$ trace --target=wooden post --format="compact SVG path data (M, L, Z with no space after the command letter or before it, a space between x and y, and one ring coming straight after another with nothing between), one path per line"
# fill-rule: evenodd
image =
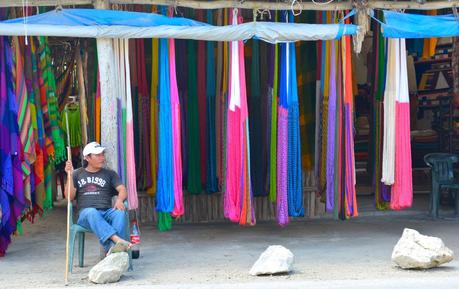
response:
M80 52L80 45L78 45L75 53L76 53L77 72L79 96L80 108L81 129L82 142L84 146L88 142L87 133L87 116L86 93L85 78L84 76L83 65Z
M115 76L114 56L113 41L112 39L97 39L97 47L101 97L101 143L106 149L105 153L107 161L107 166L116 171L118 167L118 156L117 151L118 147L117 128L117 98L115 94L115 89L116 85L114 84ZM93 6L97 9L109 9L109 0L96 0Z

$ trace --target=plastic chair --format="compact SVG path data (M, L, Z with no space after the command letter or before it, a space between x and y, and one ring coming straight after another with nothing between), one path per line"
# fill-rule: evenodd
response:
M73 206L70 202L70 233L69 248L68 269L70 273L72 272L74 251L75 240L78 235L78 263L79 267L84 267L84 251L85 233L92 233L92 231L81 226L77 224L73 223ZM128 250L129 260L129 266L128 270L131 271L133 270L132 261L132 254L131 250ZM126 236L129 236L130 232L129 231L129 215L127 209L126 211L126 217L127 221L126 232ZM126 201L125 202L126 209L127 208L128 205Z
M430 204L431 214L433 218L438 218L439 199L441 190L443 188L455 190L455 212L456 216L459 216L459 183L455 182L454 173L454 164L459 162L459 158L457 155L445 153L433 153L425 155L424 160L427 165L432 168L432 191L431 195Z

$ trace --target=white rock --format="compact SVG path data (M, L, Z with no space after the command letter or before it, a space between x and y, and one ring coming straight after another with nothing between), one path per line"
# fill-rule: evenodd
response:
M272 274L283 273L287 273L291 271L293 263L294 257L293 253L289 250L282 246L278 245L274 245L268 247L260 256L248 273L253 276L260 275Z
M112 253L102 260L91 269L88 276L91 282L101 284L117 282L121 277L127 270L129 265L129 258L127 252Z
M402 236L395 246L392 253L392 261L401 268L408 269L426 269L436 267L442 264L449 262L454 259L454 255L453 251L446 247L440 238L427 236L421 234L416 230L405 228Z

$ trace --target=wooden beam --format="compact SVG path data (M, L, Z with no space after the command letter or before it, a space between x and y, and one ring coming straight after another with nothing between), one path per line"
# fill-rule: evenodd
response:
M22 7L26 1L28 6L56 6L59 4L63 6L72 6L91 5L93 4L93 0L42 0L26 0L28 1L22 0L0 0L0 7Z
M248 1L232 0L211 0L207 1L191 0L109 0L113 4L144 4L159 5L183 7L198 9L211 9L230 8L251 9L249 10L258 9L283 10L290 10L292 7L290 3L282 2L253 1L247 0ZM304 2L294 5L294 10L346 10L354 8L350 0L343 2L336 2L325 5L319 5L312 2Z
M160 5L183 7L198 9L238 8L245 9L256 9L287 10L291 9L291 4L283 2L268 2L257 0L254 1L250 0L243 1L237 0L211 0L207 1L199 0L108 0L112 4L137 4ZM413 1L403 1L399 2L393 1L368 1L367 7L377 9L406 9L429 10L433 10L453 7L454 5L459 6L459 0L440 0L438 1L427 1L423 4ZM295 9L310 10L347 10L353 7L352 1L336 2L324 5L319 5L312 2L304 2L299 4L295 4ZM69 6L92 5L95 0L28 0L27 3L30 6L56 6L60 3L63 6ZM0 0L0 7L22 7L24 0Z

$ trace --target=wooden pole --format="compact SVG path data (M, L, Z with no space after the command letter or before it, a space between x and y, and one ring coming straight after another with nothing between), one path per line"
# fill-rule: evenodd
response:
M87 130L87 113L86 96L85 81L83 69L83 65L80 52L80 46L78 43L76 50L77 75L78 81L79 95L80 111L81 127L82 129L81 132L83 146L88 143Z
M68 285L68 278L69 268L68 264L69 258L69 250L70 228L70 217L71 219L70 210L70 178L72 177L71 172L67 172L67 221L66 242L66 248L65 269L65 285ZM67 160L71 162L71 156L70 137L69 130L68 117L68 113L67 104L64 109L65 109L66 124L67 144Z
M197 9L211 9L228 8L253 9L288 10L292 8L290 3L284 2L267 2L258 0L254 1L249 0L245 1L235 0L211 0L207 1L203 0L111 0L105 1L109 4L134 4L157 5L161 5L177 7L185 7ZM405 9L428 10L433 10L447 8L452 8L454 5L459 6L458 0L429 1L423 4L413 1L394 2L392 1L368 1L365 7L376 9ZM312 2L305 2L294 5L295 10L299 9L306 10L332 11L339 10L348 10L354 7L354 1L347 1L345 2L334 2L324 5L319 5ZM93 4L94 0L27 0L29 6L57 6L58 4L65 6L89 5ZM23 7L23 0L0 0L0 7ZM104 10L109 8L100 8ZM100 0L95 0L97 2Z
M107 166L117 172L118 166L118 141L117 118L117 99L115 87L118 87L115 83L115 69L117 69L115 66L113 40L111 39L105 39L97 38L97 45L99 75L101 94L101 144L107 148L105 152ZM97 9L110 9L108 0L96 0L93 6Z

